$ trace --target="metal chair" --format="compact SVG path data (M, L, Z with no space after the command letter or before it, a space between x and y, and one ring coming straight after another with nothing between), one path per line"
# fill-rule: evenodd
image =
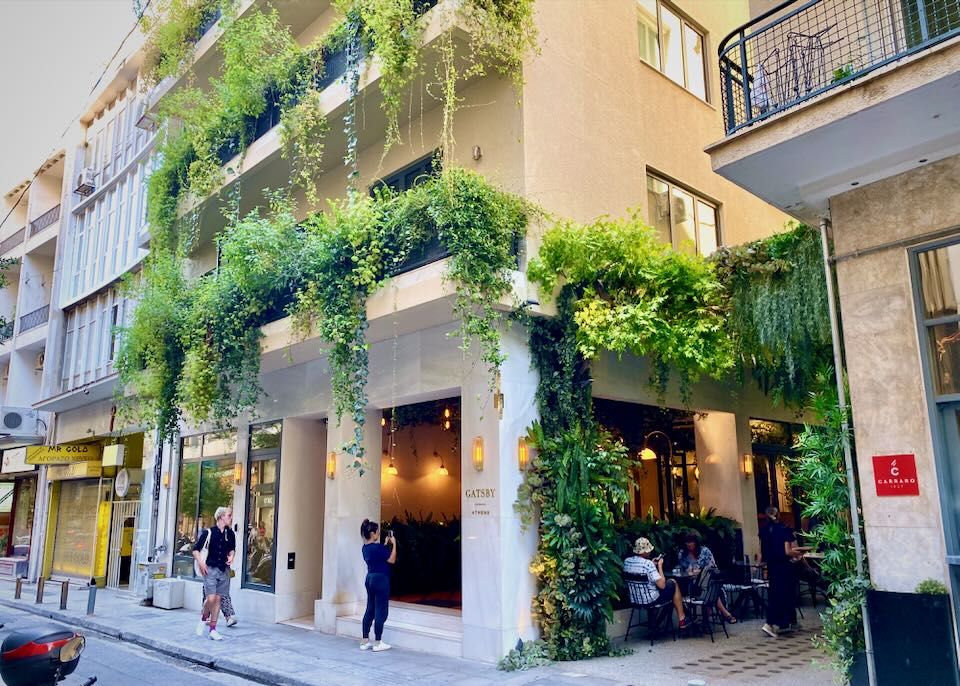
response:
M657 635L670 633L676 641L676 634L672 629L672 620L670 624L670 630L666 629L666 620L672 619L672 604L671 600L657 601L658 592L653 601L645 602L643 600L651 585L647 574L640 574L624 573L624 580L627 588L631 609L630 617L624 640L626 642L632 629L642 626L640 613L645 612L647 635L652 646ZM634 625L635 612L637 616L637 621Z
M711 567L701 571L696 584L702 590L697 598L691 598L686 601L695 616L694 624L710 636L712 642L714 642L713 625L718 623L722 628L724 633L728 639L729 635L726 628L726 618L717 611L717 602L720 597L724 582L722 574L716 569Z
M752 574L753 568L748 564L734 563L727 572L724 582L723 587L731 601L730 610L736 617L747 618L746 607L750 606L751 613L756 617L763 617L766 610L766 603L761 593L766 590L767 582L761 579L754 579Z

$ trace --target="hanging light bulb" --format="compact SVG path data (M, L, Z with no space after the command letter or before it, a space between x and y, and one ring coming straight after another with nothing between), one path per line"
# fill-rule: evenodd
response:
M451 412L449 408L445 408L443 414L443 415L445 419L449 419L451 416Z
M381 425L382 427L386 425L386 418L382 416L381 419Z
M440 467L438 468L436 473L440 476L449 476L449 471L445 466L443 458L434 450L433 456L440 459Z
M388 465L385 471L388 474L394 476L398 475L398 471L394 464L393 458L389 455L388 451L384 450L382 454L382 459L388 459L389 461Z

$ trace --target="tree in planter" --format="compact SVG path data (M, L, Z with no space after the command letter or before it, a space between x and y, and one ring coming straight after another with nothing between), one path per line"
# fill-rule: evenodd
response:
M806 543L824 553L821 570L828 587L829 604L822 614L823 634L816 641L829 654L837 674L847 677L857 653L864 651L864 639L861 608L869 581L857 575L855 551L849 519L850 506L844 454L844 440L852 441L848 410L839 406L833 371L830 367L821 367L816 374L815 381L818 390L811 394L810 410L819 423L807 425L796 441L796 456L787 461L791 485L798 487L802 495L803 515L817 522L806 536Z

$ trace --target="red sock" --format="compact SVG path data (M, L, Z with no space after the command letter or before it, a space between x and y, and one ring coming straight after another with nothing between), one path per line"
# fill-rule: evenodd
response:
M209 626L211 631L216 630L216 620L211 620Z

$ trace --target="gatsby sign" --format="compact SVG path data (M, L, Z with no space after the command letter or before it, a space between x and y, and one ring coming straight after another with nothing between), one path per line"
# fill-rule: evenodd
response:
M43 464L60 464L90 461L99 461L101 454L101 446L97 444L83 444L81 445L64 445L28 447L27 452L26 463L38 465Z
M919 496L919 488L915 458L914 454L903 454L899 455L873 456L874 473L877 496Z

